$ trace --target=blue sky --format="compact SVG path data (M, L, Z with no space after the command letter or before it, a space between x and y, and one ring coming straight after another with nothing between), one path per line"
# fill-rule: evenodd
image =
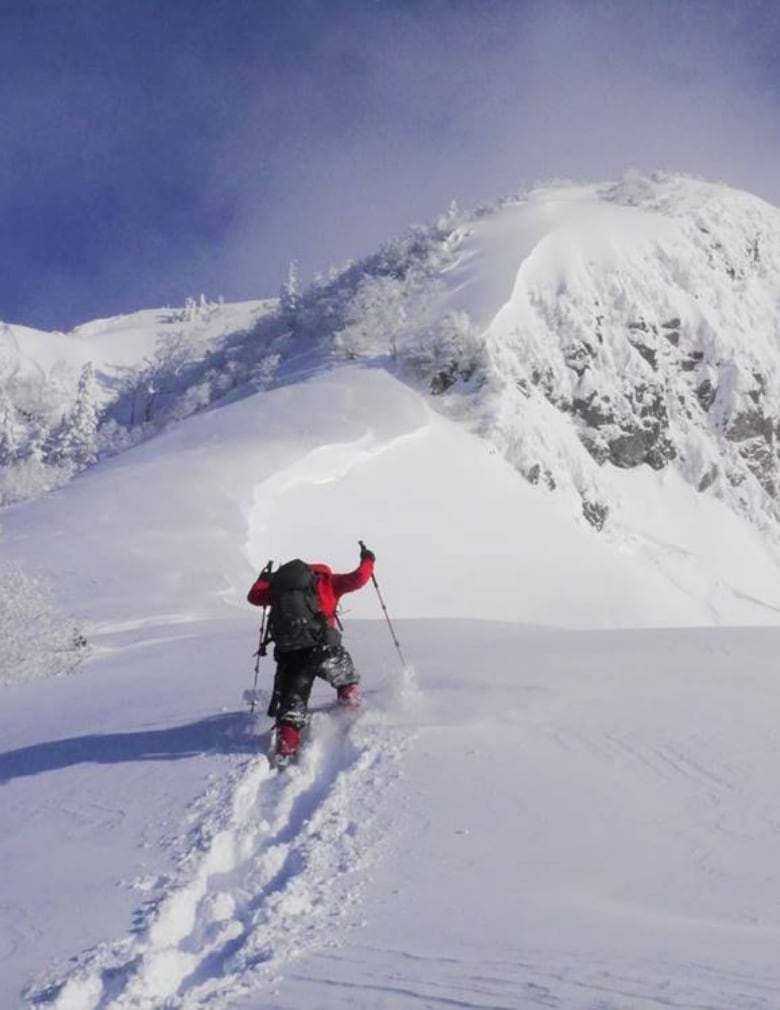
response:
M490 201L537 181L553 178L613 179L629 168L680 170L727 182L780 204L780 17L773 2L611 0L56 0L0 0L0 320L62 330L94 317L171 304L200 293L235 300L275 295L293 259L305 277L370 251L411 224L430 219L456 199L464 208Z

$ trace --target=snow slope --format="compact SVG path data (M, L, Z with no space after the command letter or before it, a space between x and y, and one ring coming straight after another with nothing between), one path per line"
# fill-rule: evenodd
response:
M122 316L89 321L67 333L40 331L14 324L0 324L0 382L6 382L15 376L33 373L50 374L53 368L65 367L76 375L85 364L90 362L108 385L118 382L125 371L134 372L161 351L184 338L192 355L204 352L226 335L248 329L271 308L269 300L226 305L209 303L202 298L181 309L149 309Z
M780 605L776 559L755 529L669 472L636 471L615 476L620 536L599 535L552 496L530 485L486 443L430 410L423 398L384 372L354 365L200 414L112 460L102 462L54 494L3 512L3 554L53 579L63 605L81 617L94 648L90 661L70 678L6 687L0 712L0 866L0 1006L82 1010L436 1007L769 1010L780 1003L777 951L780 901L774 868L780 810L774 786L780 701L775 673ZM367 707L353 719L327 710L332 692L319 684L310 735L299 766L277 776L268 767L269 722L246 711L259 616L242 598L264 561L298 554L348 570L356 561L359 536L378 552L377 575L409 664L403 671L371 586L346 600L347 641L364 676Z

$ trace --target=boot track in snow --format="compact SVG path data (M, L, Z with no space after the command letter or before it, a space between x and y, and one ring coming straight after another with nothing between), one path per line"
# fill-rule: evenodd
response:
M77 959L75 966L30 988L26 995L30 1006L67 1010L197 1010L254 991L278 975L286 963L315 947L337 945L361 892L360 870L368 864L387 827L381 804L389 783L398 776L398 760L408 740L408 730L394 725L384 715L370 710L357 713L314 713L298 760L279 774L264 754L234 756L229 776L196 802L178 872L126 937L100 946Z

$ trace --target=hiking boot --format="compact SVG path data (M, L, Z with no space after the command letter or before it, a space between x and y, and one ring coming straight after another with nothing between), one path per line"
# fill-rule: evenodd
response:
M362 700L360 689L358 684L351 684L338 687L337 692L338 703L343 707L349 709L356 709L360 707Z
M276 744L276 755L278 759L283 759L285 763L297 752L300 741L300 729L286 724L281 724L277 726Z

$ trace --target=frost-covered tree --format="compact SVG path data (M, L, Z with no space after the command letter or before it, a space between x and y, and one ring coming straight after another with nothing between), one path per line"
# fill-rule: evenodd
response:
M287 278L280 288L279 300L281 316L292 324L300 305L301 288L297 265L296 261L290 261Z
M94 375L89 367L77 381L73 368L64 362L57 362L47 373L40 369L10 376L0 389L0 505L6 505L34 498L66 482L74 472L93 460L97 425Z
M24 429L20 421L15 405L5 391L0 388L0 466L4 467L10 465L19 455L24 443Z
M185 322L191 322L201 320L207 320L224 301L222 296L215 302L210 301L204 293L201 293L198 298L188 297L185 301L184 307L173 317Z
M72 446L70 457L77 466L84 467L96 461L99 413L94 366L89 362L83 367L79 380L76 402L70 417L70 427Z
M456 384L471 381L485 364L485 350L482 336L465 312L453 312L436 321L424 337L405 348L402 357L404 367L412 375L427 382L430 392L437 395L445 392Z
M281 355L278 353L269 353L262 356L260 360L253 369L252 374L252 378L258 387L265 389L270 388L274 383L277 371L281 361Z
M51 395L47 397L46 380L41 373L15 378L8 388L10 396L13 401L17 419L24 433L17 451L17 458L30 457L44 461L46 444L52 428L60 416L59 412L60 400L57 390L52 386Z
M58 464L70 464L76 469L81 469L96 461L97 449L97 432L99 416L94 369L91 362L84 365L80 375L75 401L72 407L63 417L48 441L45 454L47 462Z
M171 337L158 340L153 357L144 358L143 367L134 373L128 382L122 397L129 409L125 417L120 419L132 428L153 422L160 411L161 405L175 395L183 391L183 385L180 376L188 361L189 353L187 344L183 334L179 333Z
M351 358L360 355L384 354L392 350L407 324L410 305L405 282L391 276L365 277L358 286L346 314L346 326L334 335L333 343L335 348Z
M33 499L67 483L74 473L74 468L69 464L54 465L46 463L37 455L30 455L25 458L19 459L7 466L0 468L0 506L4 507L10 505Z

